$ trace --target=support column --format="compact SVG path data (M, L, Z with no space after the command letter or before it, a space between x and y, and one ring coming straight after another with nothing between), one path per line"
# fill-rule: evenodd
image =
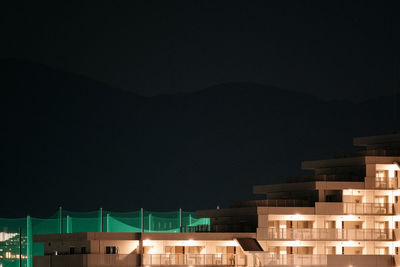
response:
M143 238L142 234L140 234L139 245L138 249L139 251L138 250L139 254L139 261L138 265L141 266L143 266L143 259L144 255L143 244Z

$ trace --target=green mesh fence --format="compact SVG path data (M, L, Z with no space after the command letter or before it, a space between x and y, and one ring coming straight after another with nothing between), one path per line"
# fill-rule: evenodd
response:
M43 244L37 243L33 243L33 235L46 234L71 233L86 232L187 232L210 231L210 218L196 218L195 213L181 210L169 212L157 212L142 210L131 212L117 212L102 210L102 209L90 212L75 212L60 209L58 212L48 218L35 218L31 217L12 219L0 218L0 267L19 267L20 265L24 267L32 267L32 256L37 256L44 255Z

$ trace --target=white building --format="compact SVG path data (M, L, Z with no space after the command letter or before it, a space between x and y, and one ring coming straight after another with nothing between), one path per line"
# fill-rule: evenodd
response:
M400 133L382 136L355 138L353 144L367 148L356 152L337 155L334 159L303 162L302 168L313 171L314 175L291 178L284 184L254 186L254 194L266 194L266 199L234 203L230 209L207 210L197 211L198 217L210 217L212 233L172 233L132 234L98 233L97 239L94 232L79 237L75 234L36 236L34 241L44 243L46 255L35 259L34 266L66 266L74 260L74 266L205 266L343 266L400 266ZM69 253L71 247L81 246L85 245L84 254ZM121 261L121 257L132 258L131 261ZM54 256L54 251L62 251L61 255Z

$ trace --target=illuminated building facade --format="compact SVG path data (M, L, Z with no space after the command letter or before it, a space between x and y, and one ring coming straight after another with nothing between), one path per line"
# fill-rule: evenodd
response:
M33 264L38 267L59 266L78 258L74 266L207 266L350 266L354 267L369 266L400 266L400 134L389 135L355 138L354 144L365 149L337 155L332 159L302 162L302 169L314 171L312 175L288 178L286 184L260 185L254 187L254 193L266 195L266 199L233 203L229 209L205 210L197 212L197 217L207 217L211 219L211 233L94 233L36 236L34 241L44 243L46 256L36 257Z

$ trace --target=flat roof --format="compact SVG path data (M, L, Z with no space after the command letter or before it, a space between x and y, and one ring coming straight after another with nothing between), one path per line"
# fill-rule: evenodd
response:
M337 158L322 160L306 161L302 161L301 166L302 170L312 170L322 168L340 167L355 166L365 165L365 158L368 156L363 156L361 157L341 158Z
M377 136L357 137L353 138L353 142L354 146L378 146L382 145L385 146L389 145L394 145L398 147L400 146L400 133L393 133L395 134L381 135Z

